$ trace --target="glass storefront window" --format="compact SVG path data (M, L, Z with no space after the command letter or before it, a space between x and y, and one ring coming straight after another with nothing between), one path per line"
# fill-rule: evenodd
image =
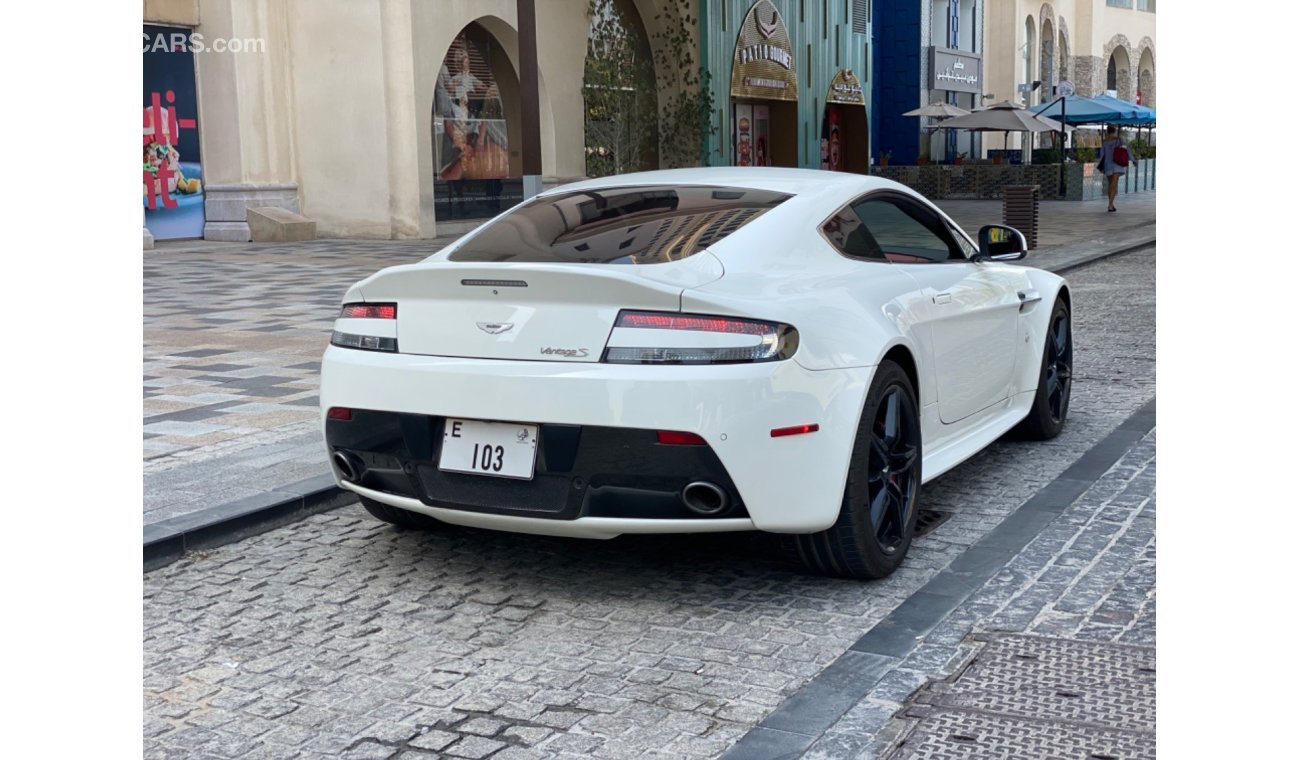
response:
M435 216L439 219L461 219L490 217L523 199L519 167L513 167L510 152L510 125L506 110L504 89L517 90L517 84L507 56L493 37L482 27L472 23L455 38L445 58L435 85L432 134L435 157Z

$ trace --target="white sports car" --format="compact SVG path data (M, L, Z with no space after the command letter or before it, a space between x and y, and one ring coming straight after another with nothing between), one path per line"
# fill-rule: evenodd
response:
M511 209L421 263L383 269L348 290L321 368L322 423L335 476L376 517L403 527L432 528L444 523L547 535L608 538L622 534L760 530L793 535L800 559L819 573L877 579L895 570L909 548L917 517L919 488L1014 428L1041 440L1057 435L1068 413L1072 359L1070 294L1061 276L1006 262L1025 256L1025 238L1011 227L986 226L974 242L938 208L905 186L875 177L794 169L702 168L616 176L558 187Z

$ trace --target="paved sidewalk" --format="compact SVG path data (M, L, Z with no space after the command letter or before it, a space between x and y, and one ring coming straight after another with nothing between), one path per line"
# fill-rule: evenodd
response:
M791 696L727 754L727 760L800 757L806 760L1027 757L1044 758L1155 758L1155 430L1130 432L1128 449L1072 503L1040 493L854 644L827 672L852 655L854 679L815 679ZM1013 545L1009 562L995 555ZM1058 482L1073 480L1078 474L1068 471ZM1153 412L1138 417L1150 425Z
M232 502L253 499L273 491L297 493L327 481L328 468L317 426L318 367L341 297L349 285L382 267L419 261L455 239L379 241L325 240L288 244L163 243L144 254L144 522L146 526ZM1092 258L1100 251L1126 247L1154 235L1155 193L1122 197L1119 213L1107 214L1104 202L1043 202L1040 217L1039 248L1027 259L1030 264L1052 269ZM1001 222L1000 201L951 201L941 204L961 225L974 233L981 224Z

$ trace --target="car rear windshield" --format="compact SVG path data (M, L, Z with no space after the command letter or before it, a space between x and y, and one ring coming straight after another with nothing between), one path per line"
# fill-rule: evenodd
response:
M449 256L449 260L471 262L520 262L638 264L662 263L683 259L700 252L789 198L789 194L744 188L709 186L638 186L579 191L538 198L482 228Z

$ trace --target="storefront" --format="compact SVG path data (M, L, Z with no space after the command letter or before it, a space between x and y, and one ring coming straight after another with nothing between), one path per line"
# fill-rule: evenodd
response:
M864 174L869 172L870 158L867 148L869 141L863 138L867 135L867 111L862 86L852 71L846 69L836 74L827 92L822 120L822 139L821 168L833 171L844 171Z
M863 85L867 68L870 27L867 2L809 3L798 0L707 0L701 4L700 39L702 58L710 77L714 106L714 133L707 139L706 164L715 165L830 168L833 141L837 145L840 170L866 172L870 153Z
M495 38L479 24L471 23L457 35L444 59L436 80L432 116L432 135L434 155L434 217L439 221L492 217L522 200L522 163L517 149L512 157L509 146L520 144L518 111L519 84L509 58Z
M731 163L736 166L780 166L793 167L798 165L798 126L797 121L798 83L788 30L781 16L770 2L763 0L751 8L741 24L730 79L730 113L732 126Z

